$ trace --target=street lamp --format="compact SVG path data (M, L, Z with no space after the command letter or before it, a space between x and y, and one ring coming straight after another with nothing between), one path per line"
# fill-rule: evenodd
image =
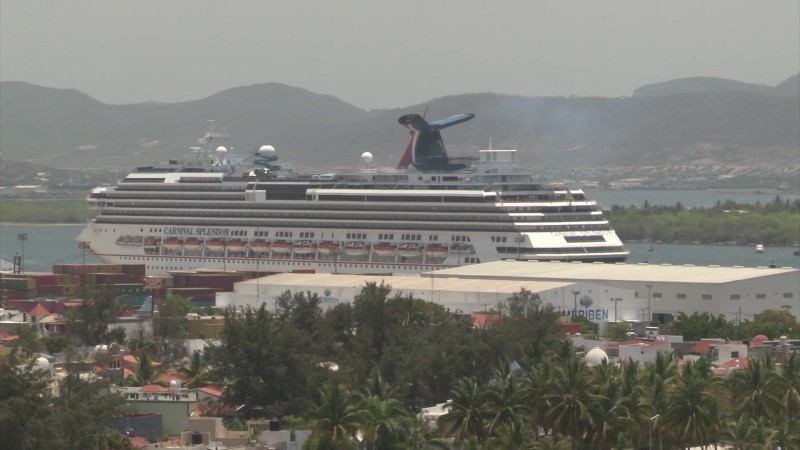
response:
M653 424L658 421L659 417L660 419L660 414L657 414L652 417L649 418L650 422L649 431L649 447L648 445L649 450L652 450L652 434Z
M24 271L24 243L28 238L28 233L20 233L16 236L20 242L21 256L19 267L20 267L20 272L23 273Z
M91 248L89 242L83 241L78 242L78 246L82 251L82 264L85 265L86 250Z
M521 244L525 240L525 236L519 235L514 238L516 243L517 243L517 260L520 260Z
M647 311L648 313L646 326L650 326L649 325L652 320L651 299L651 290L653 286L652 284L647 284L646 286L648 289L648 306Z
M624 299L620 298L614 298L610 299L614 302L614 308L615 316L614 314L615 322L616 324L618 321L617 308L618 302L620 302Z
M574 295L574 300L573 317L577 316L577 297L580 293L580 291L576 290L572 290L572 294Z

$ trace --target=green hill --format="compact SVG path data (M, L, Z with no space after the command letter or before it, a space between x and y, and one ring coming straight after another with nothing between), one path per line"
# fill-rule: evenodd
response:
M78 91L46 88L19 82L0 82L0 154L5 161L23 161L55 167L124 169L182 156L205 133L207 120L216 120L216 131L231 134L225 145L248 151L266 143L276 147L283 163L322 169L358 165L361 152L372 151L378 166L395 166L405 145L408 131L396 123L401 114L426 111L432 120L463 112L476 113L476 119L443 134L451 155L465 154L486 146L519 148L522 162L544 168L653 165L787 165L797 165L800 142L800 109L791 93L798 89L795 76L775 87L750 85L729 80L689 79L643 86L631 98L567 97L526 97L483 93L442 97L401 109L366 111L333 97L275 83L233 88L193 102L114 105L100 103Z

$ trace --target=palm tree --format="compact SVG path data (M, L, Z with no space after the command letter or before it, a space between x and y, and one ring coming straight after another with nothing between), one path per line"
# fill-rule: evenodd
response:
M495 434L487 439L484 448L491 450L495 449L500 450L528 450L532 449L535 441L531 439L533 431L528 424L527 425L521 416L514 416L511 420L502 424L495 430Z
M594 418L594 411L598 406L601 396L596 393L591 372L584 362L573 356L568 359L564 364L556 369L551 392L547 394L546 398L550 405L547 417L551 424L554 431L573 438L573 447L587 435L595 425Z
M736 419L727 421L720 440L721 443L730 446L732 450L749 450L765 442L767 437L765 433L765 426L748 415L740 413Z
M682 447L707 445L716 442L721 428L721 419L720 406L715 387L719 383L711 371L710 364L704 357L696 361L686 363L681 374L670 378L667 394L667 408L662 418L666 431L674 437Z
M595 425L587 438L592 441L593 448L605 448L616 440L619 421L628 414L623 402L621 373L618 367L603 360L602 364L592 368L594 383L599 389L600 395L596 408L591 410Z
M348 443L357 429L358 419L357 411L350 404L353 398L348 390L340 383L332 381L323 386L319 391L321 399L318 409L314 415L317 421L312 434L316 437L329 439L334 446L339 449L348 448Z
M477 437L478 443L482 444L485 438L486 393L484 388L473 378L468 379L464 378L458 380L451 393L452 398L446 405L447 413L438 418L438 427L443 430L445 436L453 437L457 445L462 444L469 436Z
M361 404L357 414L357 436L363 436L363 442L368 450L380 450L397 448L399 443L405 438L408 415L402 403L398 400L393 398L383 399L377 396L370 396Z
M781 398L787 421L797 423L800 419L800 354L794 351L784 362L782 369L777 375L776 385L779 392L783 393Z
M489 421L487 436L493 436L499 426L510 424L516 420L526 417L530 411L522 391L524 384L519 382L520 375L512 370L510 364L503 364L494 371L493 383L488 388L486 392L486 416Z
M180 368L177 372L187 380L182 384L187 388L194 388L206 386L208 382L207 378L209 374L207 368L203 362L203 355L201 351L194 351L188 362L188 366Z
M781 418L773 428L768 440L770 447L768 448L775 448L779 446L783 449L795 449L800 448L800 424L796 421L791 421L786 418Z
M129 376L124 380L124 384L130 386L143 386L151 384L166 384L162 382L158 382L158 378L163 374L163 370L154 368L148 353L143 351L138 355L138 363L133 374Z
M760 358L749 359L748 367L734 371L728 381L728 386L735 401L733 405L735 410L746 414L753 418L764 417L771 421L785 412L779 385L774 371L769 369L770 362Z

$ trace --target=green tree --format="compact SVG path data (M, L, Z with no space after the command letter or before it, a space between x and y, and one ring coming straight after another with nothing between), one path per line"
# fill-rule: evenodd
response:
M771 422L776 419L778 415L783 415L785 411L778 378L773 368L769 357L763 358L749 358L747 367L734 371L728 381L728 387L732 395L736 400L733 405L735 411L755 419L764 418Z
M100 344L108 344L110 340L108 336L109 330L109 324L113 323L119 317L121 309L116 303L114 289L104 288L97 292L95 296L84 295L85 299L76 307L67 309L65 315L67 319L67 328L69 332L77 337L82 344L92 346Z
M487 407L485 388L474 379L459 379L451 393L451 399L445 407L447 412L438 418L438 425L445 435L454 438L456 444L464 443L471 436L476 438L478 443L482 444L486 437L486 420L485 415Z
M189 299L173 295L168 295L158 307L158 313L153 319L153 334L159 343L160 355L159 360L164 363L169 363L181 356L182 347L179 340L186 338L188 334L188 320L187 315L192 308Z
M668 390L667 405L666 411L662 418L666 433L674 438L680 447L699 446L708 445L718 441L720 434L722 420L718 395L716 388L718 380L711 372L710 365L704 357L696 361L687 362L684 366L682 372L670 379Z
M345 386L335 381L329 381L319 391L320 401L318 409L313 414L316 424L313 430L313 437L322 438L329 443L331 449L345 449L353 447L352 440L359 423L359 418L352 396Z
M573 449L586 436L590 435L591 430L595 425L593 412L597 407L601 398L593 386L593 377L587 366L576 357L571 357L555 368L555 378L551 385L551 390L546 396L550 405L550 409L547 413L549 421L555 432L571 437L573 441Z

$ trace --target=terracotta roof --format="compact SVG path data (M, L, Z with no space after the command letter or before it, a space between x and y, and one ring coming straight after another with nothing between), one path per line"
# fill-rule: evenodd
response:
M18 335L9 333L2 332L1 334L0 332L0 342L10 342L14 340L18 339Z
M135 364L138 364L138 358L132 355L124 355L123 358L124 361L127 362Z
M762 334L760 334L753 337L753 338L750 342L749 347L756 347L761 346L764 342L769 341L768 337Z
M132 446L135 448L143 449L147 447L148 447L149 443L148 439L145 437L137 436L133 436L129 438Z
M718 345L725 342L722 340L703 340L699 342L691 349L689 353L696 354L704 354L708 353L711 347Z
M212 386L207 386L198 388L196 389L199 391L215 397L220 397L224 394L223 393L222 389Z
M734 358L724 363L721 367L727 369L744 368L748 368L748 358Z
M140 388L138 391L140 393L162 393L169 392L169 389L165 387L155 384L150 384Z
M47 316L51 314L42 304L37 304L27 313L33 317L38 317Z
M501 315L497 314L477 313L472 313L472 322L474 327L483 328L488 328L504 319Z

